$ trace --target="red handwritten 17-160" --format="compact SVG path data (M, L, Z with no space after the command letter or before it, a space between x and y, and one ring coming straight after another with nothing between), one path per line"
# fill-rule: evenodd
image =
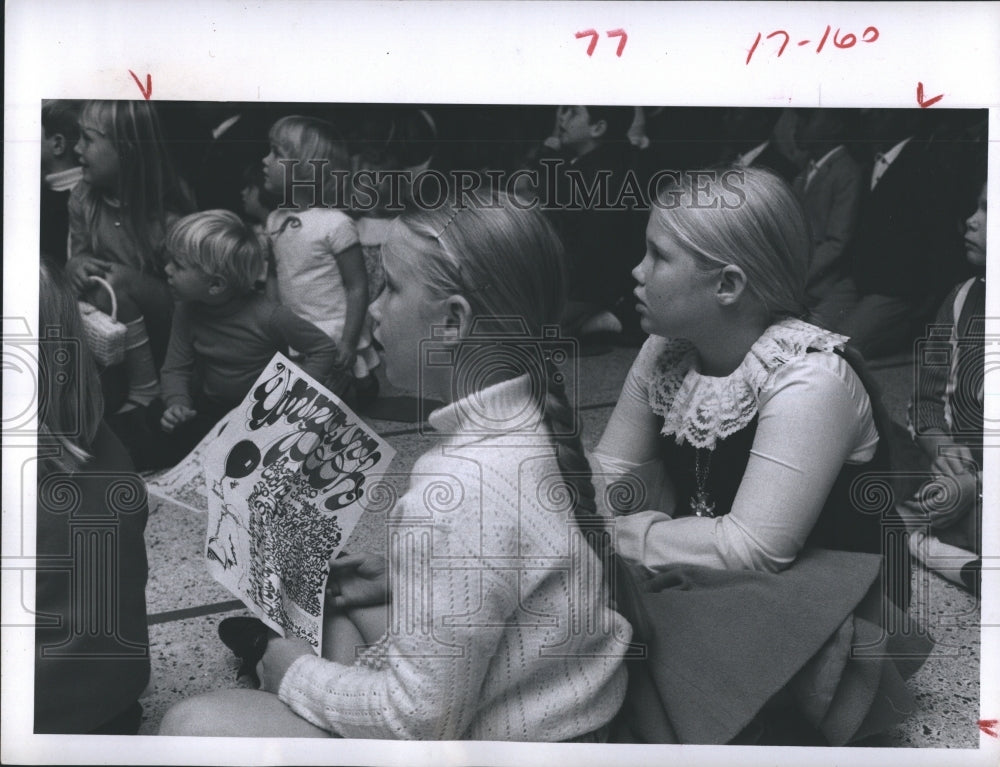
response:
M746 64L749 64L762 39L770 40L776 38L781 40L780 46L777 52L777 58L782 55L791 40L789 33L784 30L775 30L765 37L759 31L746 57ZM847 33L841 36L841 28L837 28L833 34L832 45L839 49L852 48L858 41L858 37L852 33ZM861 35L861 42L868 43L874 43L879 37L879 30L873 26L868 26ZM815 50L818 55L823 50L831 35L832 27L828 24ZM803 39L796 43L799 48L810 44L813 40Z

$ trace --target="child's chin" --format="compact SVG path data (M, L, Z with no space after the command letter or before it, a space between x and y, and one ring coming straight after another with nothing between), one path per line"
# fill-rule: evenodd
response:
M967 251L966 256L967 263L976 268L984 268L986 264L986 259L985 254L977 250L973 251Z

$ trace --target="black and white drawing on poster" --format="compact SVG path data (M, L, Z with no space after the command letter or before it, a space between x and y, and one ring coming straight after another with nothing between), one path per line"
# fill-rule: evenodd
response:
M204 513L208 512L208 496L202 458L207 447L223 433L231 416L227 415L217 423L189 454L175 466L146 478L146 486L151 502L157 501L161 503L172 504L193 512Z
M364 511L363 499L370 485L384 473L396 452L333 394L280 353L273 358L240 405L215 430L200 456L208 491L208 512L205 551L209 573L242 600L249 609L279 634L307 639L318 652L322 642L323 595L330 557L335 556Z

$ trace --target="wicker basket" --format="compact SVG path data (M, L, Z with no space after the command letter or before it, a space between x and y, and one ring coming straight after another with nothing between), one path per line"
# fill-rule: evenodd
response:
M104 279L92 275L91 280L101 285L110 294L112 309L110 316L92 305L84 301L79 301L79 308L88 345L98 362L106 367L121 363L125 359L127 326L117 320L117 298L111 285Z

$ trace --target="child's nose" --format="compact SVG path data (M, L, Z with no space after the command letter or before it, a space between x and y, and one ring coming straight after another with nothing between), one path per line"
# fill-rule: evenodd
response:
M633 278L637 282L642 283L642 269L645 257L637 266L633 268L631 274Z

